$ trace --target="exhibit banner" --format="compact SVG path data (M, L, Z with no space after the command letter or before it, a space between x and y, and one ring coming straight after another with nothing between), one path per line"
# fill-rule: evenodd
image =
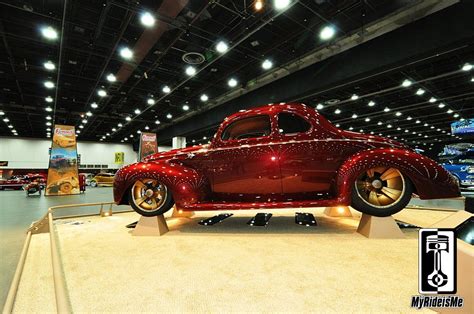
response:
M122 165L124 162L124 152L116 152L115 155L115 164L117 164Z
M79 194L80 192L78 175L77 152L77 146L74 126L62 125L55 125L50 152L47 183L45 195L64 195Z
M146 157L150 155L154 154L158 152L157 137L155 133L148 133L142 132L144 133L141 133L139 149L139 160L141 161Z
M452 134L457 135L469 135L474 134L474 118L470 118L472 119L466 119L462 121L453 122L451 125L451 130Z

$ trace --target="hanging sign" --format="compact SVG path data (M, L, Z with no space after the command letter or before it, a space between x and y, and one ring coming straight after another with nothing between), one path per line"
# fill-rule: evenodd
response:
M66 195L79 194L80 192L78 175L77 148L75 130L74 126L62 125L55 125L52 141L48 171L48 175L45 195Z
M158 152L157 139L157 137L155 133L147 133L143 132L142 134L141 132L139 151L139 158L141 162L145 157L154 154Z

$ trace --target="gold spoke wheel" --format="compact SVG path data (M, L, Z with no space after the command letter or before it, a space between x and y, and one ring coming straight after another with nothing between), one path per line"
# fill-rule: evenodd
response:
M135 206L146 212L153 212L161 208L165 202L166 198L168 192L166 186L153 179L142 179L135 182L131 190L132 200Z
M380 208L384 208L392 206L399 202L404 194L406 186L405 180L402 174L396 168L382 167L377 167L368 170L364 173L360 175L355 184L355 187L358 194L363 201L373 207Z

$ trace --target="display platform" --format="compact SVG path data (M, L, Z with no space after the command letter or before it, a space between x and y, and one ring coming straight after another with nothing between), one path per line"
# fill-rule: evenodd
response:
M306 227L295 223L295 210L275 211L265 228L246 224L258 211L233 212L233 216L211 226L200 225L199 221L220 213L214 212L202 212L191 218L167 218L169 232L160 237L132 237L133 229L127 229L126 225L138 220L140 216L134 213L115 214L107 217L96 216L54 220L70 306L74 312L143 312L147 311L180 312L304 312L321 310L327 312L421 312L410 308L411 296L417 294L418 258L417 228L402 228L405 239L369 239L355 232L361 215L353 210L353 217L329 217L323 214L323 208L305 210L314 214L318 225ZM56 310L48 233L33 235L14 306L14 312L43 312ZM394 218L423 227L430 226L454 213L448 211L411 210L407 208Z

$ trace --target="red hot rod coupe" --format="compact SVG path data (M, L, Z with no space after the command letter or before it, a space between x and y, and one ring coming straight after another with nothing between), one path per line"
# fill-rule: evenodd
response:
M348 205L364 213L377 216L389 216L404 209L414 192L422 199L459 197L460 193L454 178L442 167L434 161L395 141L386 138L341 130L334 126L313 108L302 104L281 104L269 105L239 112L226 118L210 144L169 151L148 156L144 161L123 167L116 173L114 185L114 199L117 204L130 204L140 215L153 216L162 214L172 208L174 201L179 209L191 211L202 210L234 210L238 209L310 207Z

